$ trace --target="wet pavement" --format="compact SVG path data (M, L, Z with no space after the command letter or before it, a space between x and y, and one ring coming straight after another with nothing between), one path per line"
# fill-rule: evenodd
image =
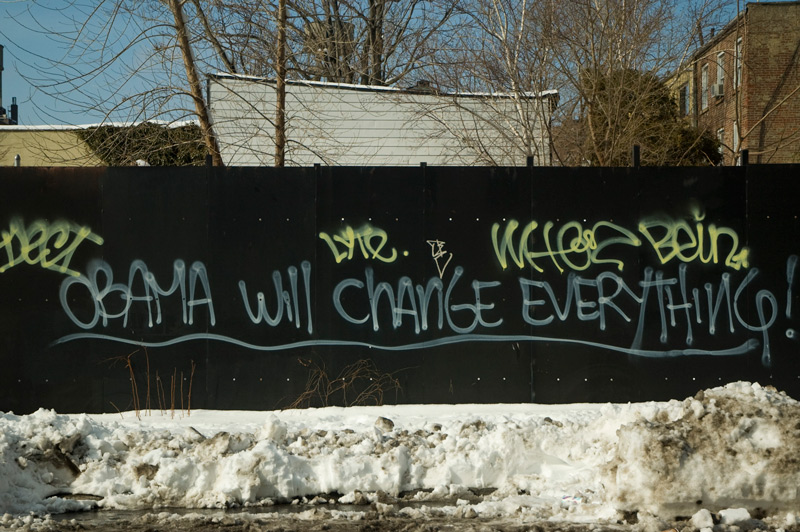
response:
M152 532L224 531L271 532L283 531L292 532L396 531L411 532L454 531L477 532L519 532L526 531L549 532L583 532L604 530L613 531L628 531L636 529L630 525L622 525L551 522L535 523L521 523L517 520L505 518L501 519L439 517L414 518L382 515L374 511L366 511L358 518L298 518L296 514L281 514L235 513L221 512L213 516L207 511L194 512L182 510L178 513L173 511L153 513L115 511L102 511L79 514L65 514L28 529L51 532L88 531Z
M345 509L286 504L266 507L218 510L201 509L121 510L102 510L56 515L43 519L29 519L27 523L20 522L9 529L46 532L99 531L141 532L235 531L260 532L372 531L407 532L457 531L474 532L520 532L524 531L547 532L587 532L592 531L629 532L697 532L686 518L670 522L654 520L640 523L635 516L627 516L628 522L608 523L532 522L519 516L488 518L480 517L473 513L464 512L459 516L437 515L435 507L421 505L416 508L424 510L413 517L395 505L334 505ZM716 525L713 532L731 532L770 531L800 532L800 527L795 526L786 528L755 519L735 526Z

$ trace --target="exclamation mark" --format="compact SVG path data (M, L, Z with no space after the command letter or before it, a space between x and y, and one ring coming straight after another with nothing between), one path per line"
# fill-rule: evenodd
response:
M786 318L791 318L792 306L792 290L795 271L798 260L798 255L791 255L787 260L787 290L786 313ZM789 338L794 338L796 334L795 329L788 328L785 335Z

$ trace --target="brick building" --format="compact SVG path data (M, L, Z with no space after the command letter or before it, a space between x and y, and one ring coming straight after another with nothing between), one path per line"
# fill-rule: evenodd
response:
M681 113L701 129L711 132L721 141L724 165L738 164L742 149L748 149L751 163L800 163L800 2L786 2L748 3L738 16L694 53L686 69L673 78Z

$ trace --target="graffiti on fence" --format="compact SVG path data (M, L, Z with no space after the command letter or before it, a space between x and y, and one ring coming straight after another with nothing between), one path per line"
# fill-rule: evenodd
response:
M69 221L61 220L50 222L40 219L26 225L21 217L15 217L10 220L8 227L0 232L0 247L5 253L8 261L0 266L0 274L20 264L39 265L43 268L72 276L80 275L78 271L69 268L71 260L79 246L85 241L99 245L103 245L103 239L89 228Z
M443 277L446 269L453 257L453 254L444 250L445 242L438 240L427 240L427 242L431 248L431 255L435 262L440 279Z
M568 221L553 231L557 224L549 220L542 226L535 220L528 223L517 233L520 223L516 220L509 220L501 234L501 224L495 223L492 227L492 241L497 260L504 270L510 266L509 260L521 269L527 266L533 267L539 272L543 272L548 259L560 273L566 270L583 271L594 265L610 264L623 272L626 263L614 255L620 246L639 247L646 243L650 245L660 263L664 265L672 261L722 264L737 271L748 267L749 249L741 246L738 234L730 228L703 223L703 216L695 211L693 223L684 219L677 219L667 216L654 216L643 218L635 231L610 221L598 221L589 227L578 221ZM535 240L543 241L544 249L530 250Z
M749 249L741 246L735 230L704 223L699 215L690 223L661 216L642 218L637 232L607 220L588 225L576 221L566 222L554 231L554 223L546 222L541 233L545 250L528 249L539 223L530 221L517 235L518 223L511 219L502 234L497 223L486 233L503 270L496 278L468 278L466 264L451 265L453 254L445 250L444 240L426 239L436 266L436 275L417 281L402 273L396 249L386 252L389 234L368 224L355 231L351 225L333 237L322 231L320 238L330 247L335 264L363 257L366 263L360 276L346 276L332 283L328 294L315 295L311 260L273 271L266 286L254 291L252 280L238 279L234 286L211 287L211 275L203 262L174 259L170 280L158 280L143 260L132 260L125 279L117 282L111 266L101 259L92 259L84 273L65 270L59 298L66 316L82 331L59 338L56 343L95 338L155 346L171 345L182 341L205 340L228 342L258 350L277 350L310 345L361 345L395 351L465 342L521 341L574 343L641 357L667 357L700 355L737 356L761 350L762 365L772 366L770 335L781 311L791 319L794 275L798 258L792 254L786 261L787 292L784 306L774 292L758 286L762 272L749 264ZM216 331L215 293L240 296L241 322L270 329L285 326L303 333L287 343L256 342ZM196 323L195 312L203 309L208 329L148 343L118 333L128 327L131 312L144 312L149 329L162 323L162 299L180 299L181 323L189 327ZM658 267L646 266L636 279L616 246L639 247L647 243ZM329 305L341 325L332 328L342 336L319 338L315 330L315 304ZM545 258L558 270L557 279L510 275L509 263L544 273ZM688 273L695 264L724 267L700 285L691 286ZM60 230L102 244L101 237L62 222ZM375 341L348 340L348 330L370 329ZM559 324L582 324L571 333L551 332ZM35 225L24 234L55 234ZM369 263L376 260L387 265L378 272ZM22 224L12 222L13 235L20 235ZM725 342L725 335L738 335L738 343ZM678 271L657 269L676 262ZM75 310L75 306L92 309L87 316ZM657 331L656 337L645 338L645 330ZM794 329L788 329L785 336L794 338ZM623 344L617 340L624 335L629 339ZM36 238L37 246L48 239Z
M384 250L388 240L388 236L385 230L374 227L370 224L366 224L356 229L348 225L337 234L331 236L325 232L320 232L319 237L327 243L337 263L354 258L356 249L360 251L364 258L389 263L394 262L397 258L398 254L396 249ZM384 252L388 252L388 256L383 255Z

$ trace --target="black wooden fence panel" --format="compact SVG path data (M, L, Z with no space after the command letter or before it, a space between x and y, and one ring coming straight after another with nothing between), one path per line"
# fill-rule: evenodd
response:
M311 168L278 170L267 168L0 169L0 227L3 250L0 254L0 410L24 413L43 406L63 412L128 410L137 392L141 407L169 403L171 380L176 377L176 397L187 401L190 382L192 408L271 409L289 405L308 388L308 360L334 374L363 359L399 379L400 389L386 389L383 401L412 403L632 401L683 397L734 380L760 381L798 395L800 388L797 257L800 247L798 166L751 166L744 168ZM130 356L139 390L134 393L125 360ZM160 397L156 374L167 394Z

